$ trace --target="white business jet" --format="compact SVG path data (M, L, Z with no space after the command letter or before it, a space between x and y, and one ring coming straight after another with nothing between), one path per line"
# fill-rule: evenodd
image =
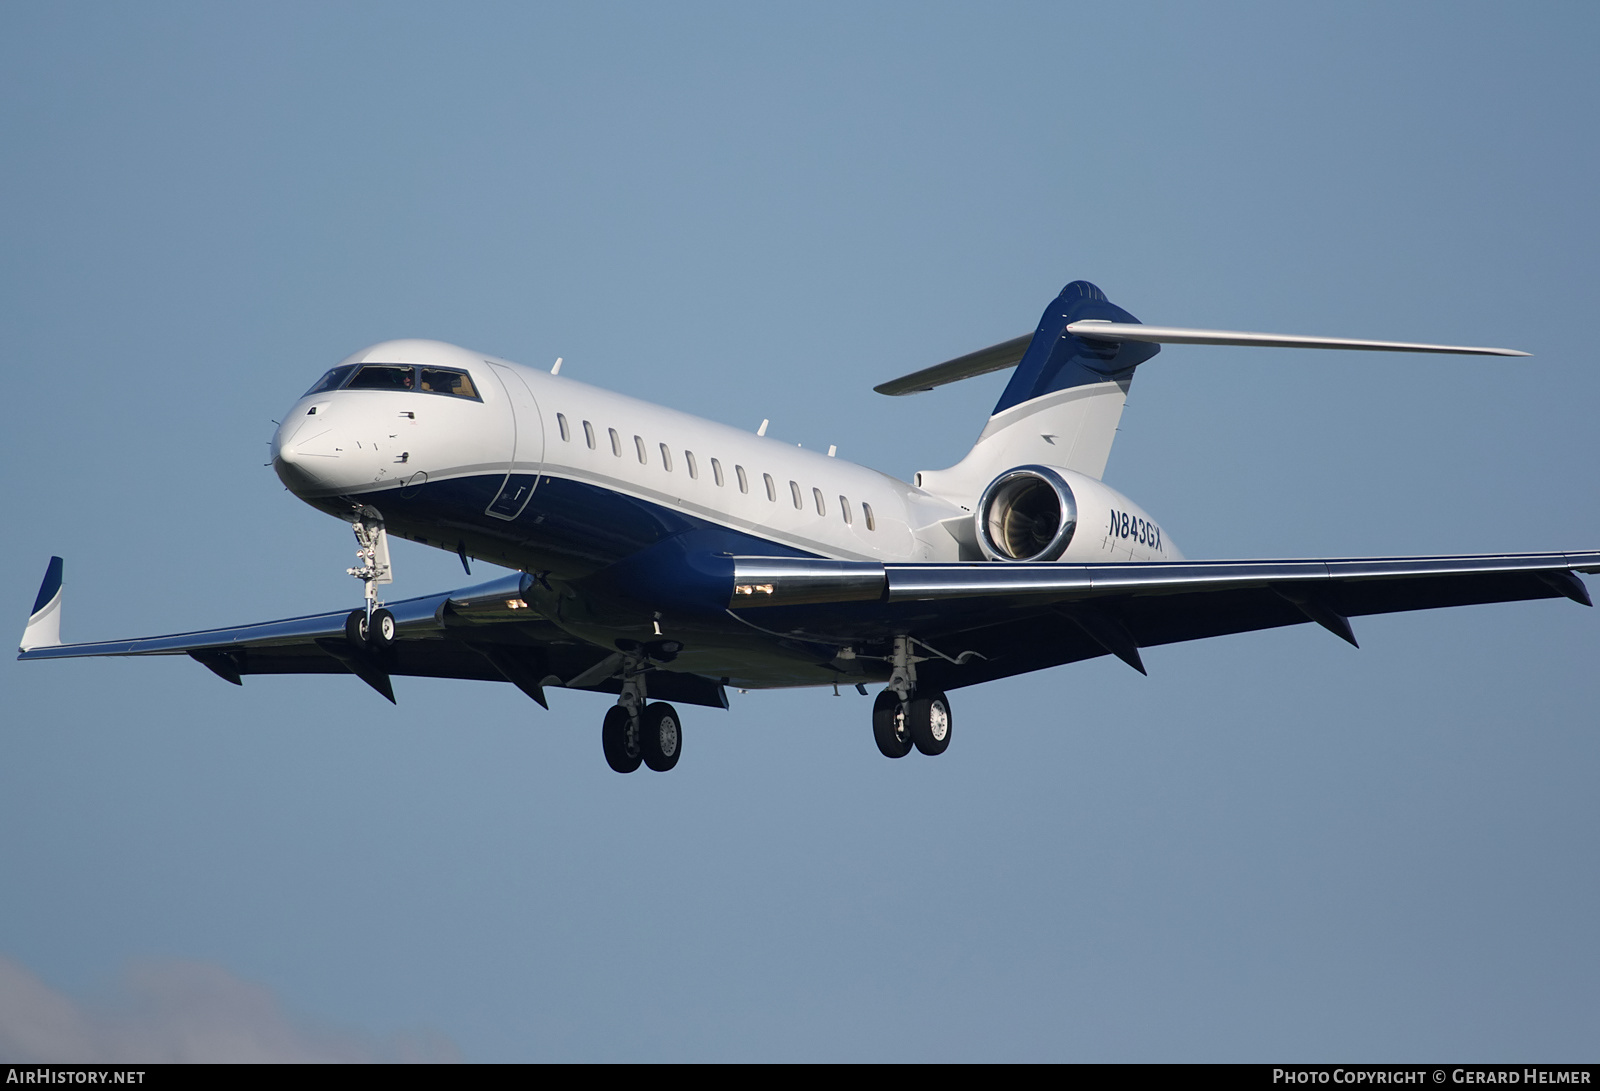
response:
M272 464L284 484L306 503L354 525L364 607L231 628L110 642L61 644L62 560L52 558L22 640L20 658L187 654L233 684L250 674L351 673L393 702L392 675L507 680L546 708L546 686L616 694L600 730L605 758L617 772L673 769L682 752L682 726L671 702L727 708L726 688L881 684L870 722L883 755L942 754L953 736L948 690L1110 653L1142 673L1141 647L1300 623L1316 623L1354 645L1352 616L1556 596L1590 604L1578 572L1600 572L1600 552L1402 558L1187 561L1160 522L1100 480L1135 369L1169 343L1524 356L1514 350L1146 326L1081 280L1053 299L1034 333L880 385L878 392L900 396L1008 367L1016 370L972 450L952 468L916 473L913 482L723 425L583 384L550 372L430 340L388 341L354 354L326 373L288 412L272 441ZM516 570L511 575L460 590L384 603L393 535L452 552Z

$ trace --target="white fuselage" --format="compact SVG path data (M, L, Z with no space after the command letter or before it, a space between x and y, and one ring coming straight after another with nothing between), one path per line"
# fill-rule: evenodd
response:
M346 359L340 366L385 363L459 368L471 374L477 398L408 390L340 389L304 396L290 411L272 442L279 474L296 494L328 511L359 500L386 514L386 494L402 507L408 496L466 479L525 481L529 497L490 510L462 511L455 515L512 538L538 537L541 492L584 485L698 523L821 557L885 562L975 559L971 509L978 497L941 497L867 467L441 342L408 340L378 344ZM1079 503L1079 530L1062 560L1162 560L1179 556L1139 508L1095 479L1066 470ZM444 548L454 548L451 530L409 535Z

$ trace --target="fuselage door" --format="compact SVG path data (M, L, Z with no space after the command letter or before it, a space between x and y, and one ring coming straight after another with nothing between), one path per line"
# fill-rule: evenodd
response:
M489 364L512 409L512 446L506 474L500 488L486 510L487 515L509 521L516 519L526 506L538 483L543 456L544 440L542 420L535 400L527 385L515 369L497 364Z

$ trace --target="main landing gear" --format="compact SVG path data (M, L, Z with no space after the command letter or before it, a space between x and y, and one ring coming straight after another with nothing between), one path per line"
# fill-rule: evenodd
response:
M643 763L653 771L666 772L675 767L681 755L682 745L681 723L673 706L663 702L645 703L644 667L630 662L624 669L622 692L616 705L607 711L602 727L602 744L607 764L617 773L632 773Z
M952 734L953 720L948 699L942 691L917 687L915 663L925 660L913 654L911 638L902 636L895 639L892 661L893 672L888 685L875 699L872 716L874 739L881 753L890 758L902 758L914 747L922 753L931 756L941 754L948 748Z
M621 704L613 706L606 714L602 728L602 744L608 765L618 773L632 773L642 764L657 772L667 772L677 765L682 747L682 729L676 711L669 703L655 702L645 706L642 715L633 718Z
M881 753L890 758L905 757L914 746L923 754L931 756L941 754L949 747L953 724L949 701L943 692L935 690L919 692L906 702L893 689L885 689L875 700L872 716L874 738Z

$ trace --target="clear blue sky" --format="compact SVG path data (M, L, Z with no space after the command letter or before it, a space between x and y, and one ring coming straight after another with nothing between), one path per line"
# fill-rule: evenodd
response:
M977 434L1003 376L891 401L873 383L1027 331L1065 281L1086 277L1146 322L1521 347L1531 362L1170 347L1139 373L1106 478L1149 510L1191 556L1324 556L1595 548L1597 219L1600 13L1592 4L666 5L10 4L0 7L0 323L3 609L19 634L49 554L67 557L66 639L110 639L352 606L349 531L287 495L263 463L273 418L340 356L391 336L435 336L668 404L906 474L955 462ZM555 692L548 714L507 685L399 679L394 709L352 678L253 678L235 690L187 659L0 664L0 1055L44 1050L26 1015L51 1010L68 1053L173 1056L244 1042L257 1056L462 1056L468 1059L1594 1060L1600 1023L1600 615L1559 600L1363 620L1358 652L1313 626L1147 651L1148 680L1108 659L957 692L950 753L889 763L873 748L864 699L809 690L736 697L732 711L688 710L685 762L670 776L615 776L600 759L601 697ZM455 558L400 545L396 596L460 584Z

